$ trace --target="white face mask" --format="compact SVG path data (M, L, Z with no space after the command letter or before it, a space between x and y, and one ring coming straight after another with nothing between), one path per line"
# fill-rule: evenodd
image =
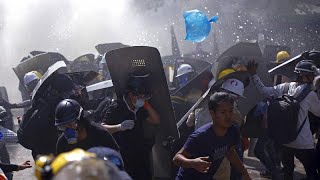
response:
M144 106L145 100L143 99L137 99L136 103L133 105L138 109Z

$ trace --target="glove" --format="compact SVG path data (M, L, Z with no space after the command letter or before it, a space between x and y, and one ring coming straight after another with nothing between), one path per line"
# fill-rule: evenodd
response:
M120 125L120 130L123 131L131 129L135 128L134 127L134 120L127 120L123 121Z

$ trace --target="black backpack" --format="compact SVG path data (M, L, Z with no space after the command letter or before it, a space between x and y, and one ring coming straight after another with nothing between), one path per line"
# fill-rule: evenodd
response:
M50 144L46 144L47 141L49 143L53 141L53 139L57 139L56 134L54 134L56 130L54 126L53 122L49 122L49 116L50 111L49 110L46 106L42 106L41 108L36 108L32 107L26 111L26 112L23 116L21 123L19 124L19 128L17 131L18 143L19 143L24 147L28 149L33 150L38 149L38 152L39 150L48 148ZM54 152L54 147L53 150Z
M241 134L243 137L252 138L259 138L263 136L265 136L266 130L265 130L266 128L262 125L264 125L264 121L263 114L257 115L255 115L255 112L258 106L259 105L255 105L248 113L245 118L245 121L241 128Z
M291 142L295 140L302 129L306 121L308 116L305 119L298 129L298 116L300 108L300 102L310 93L311 89L310 85L306 86L298 96L297 98L287 95L289 88L290 83L286 83L284 89L283 97L279 98L273 99L269 101L268 112L268 136L277 143L282 144L286 144Z
M33 130L29 128L33 122L36 117L37 111L38 110L32 107L31 108L27 110L25 114L23 116L22 121L19 125L19 129L17 131L18 143L22 145L24 147L31 150L34 149L33 137L35 134L35 133L31 131Z

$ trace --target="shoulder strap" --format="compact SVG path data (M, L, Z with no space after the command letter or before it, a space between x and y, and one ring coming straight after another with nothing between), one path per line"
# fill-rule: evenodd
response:
M304 98L305 100L305 98L311 91L311 86L309 83L302 91L298 96L299 97L295 98L298 102L301 102Z
M283 94L288 94L289 89L290 85L290 83L285 83L284 85L284 89Z
M308 116L308 114L299 128L298 133L297 131L297 136L298 136L302 129L307 119Z

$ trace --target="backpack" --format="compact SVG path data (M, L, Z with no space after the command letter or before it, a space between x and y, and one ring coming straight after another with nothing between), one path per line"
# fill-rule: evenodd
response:
M257 109L259 108L259 104L257 104L249 111L245 118L245 121L241 128L241 134L243 137L252 138L259 138L265 135L266 131L264 125L265 124L263 114L256 114Z
M34 148L34 144L32 141L32 132L30 132L30 128L29 130L30 125L34 119L37 113L37 111L35 108L31 107L31 108L27 110L25 114L24 114L21 122L17 131L18 143L20 144L27 149L33 150L32 149Z
M49 147L49 144L41 143L44 142L51 142L53 138L54 139L56 135L54 134L56 130L54 126L53 122L49 122L48 118L50 112L48 108L44 106L40 108L34 108L32 107L26 111L21 122L17 131L18 143L19 143L24 147L28 149L33 150L38 149L39 152L41 149L45 149Z
M298 127L298 116L300 108L300 103L311 91L311 86L309 85L303 89L301 93L295 98L287 94L289 89L289 83L285 83L284 92L282 97L270 100L269 102L267 119L268 123L268 136L277 143L282 144L286 144L291 142L295 140L302 129L306 121L308 116L304 120L300 127Z

